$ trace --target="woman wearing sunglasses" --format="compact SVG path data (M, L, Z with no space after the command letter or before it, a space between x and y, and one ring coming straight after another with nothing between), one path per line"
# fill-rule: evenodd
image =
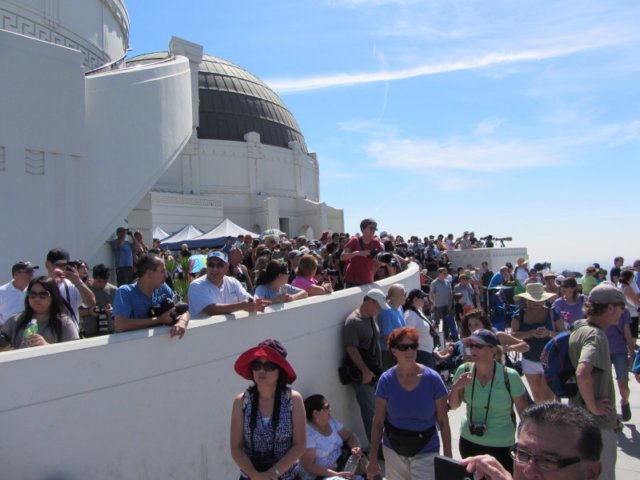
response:
M306 398L304 402L307 420L307 438L306 449L301 459L302 465L305 471L303 480L338 480L342 478L351 478L351 472L343 471L349 456L343 454L343 447L347 447L344 451L360 459L362 454L357 437L343 426L338 420L332 418L330 405L326 398L318 393Z
M509 452L515 441L515 418L513 411L514 403L519 414L527 408L527 400L525 387L519 375L515 370L504 366L496 360L501 354L498 338L492 330L481 329L475 331L463 340L466 352L472 363L463 363L456 371L448 401L452 409L458 408L463 402L467 404L467 410L462 422L459 443L459 451L463 458L479 455L488 454L496 458L509 472L513 472L513 462Z
M44 275L31 280L27 288L27 292L24 303L24 311L12 316L0 327L0 331L5 339L10 344L0 349L5 350L45 345L79 339L78 332L74 322L68 317L62 303L56 281ZM25 332L28 328L35 333L25 336Z
M382 473L378 461L378 452L381 441L385 462L386 478L397 480L434 479L434 458L440 451L440 439L437 432L436 423L441 433L443 454L451 458L451 435L447 411L447 390L441 378L435 371L416 362L416 357L419 344L419 336L416 328L402 327L391 332L388 339L388 348L397 360L397 364L382 374L377 384L374 417L372 425L370 460L367 470L367 479Z
M291 480L299 478L302 472L299 459L306 449L306 426L304 405L301 395L287 386L295 381L296 375L293 369L286 359L287 351L277 340L269 339L241 354L234 366L235 371L243 378L253 381L253 385L236 397L233 404L231 422L231 456L241 470L241 479L262 480Z

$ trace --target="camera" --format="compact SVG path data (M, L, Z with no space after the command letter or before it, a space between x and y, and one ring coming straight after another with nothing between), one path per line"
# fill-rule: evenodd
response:
M68 261L66 267L67 270L70 270L70 267L76 268L77 269L81 264L81 262L73 260L74 261Z
M480 437L484 435L487 429L487 425L484 423L470 423L469 426L469 430L471 434Z
M102 335L110 333L109 324L109 320L108 316L104 307L96 306L93 311L97 314L96 321L96 325L98 334Z
M184 303L179 303L176 305L170 298L164 298L160 304L161 305L152 306L149 311L149 315L152 317L158 317L175 307L175 309L170 315L173 321L172 324L175 324L178 320L179 316L185 313L189 310L188 304Z
M11 343L10 339L4 332L0 332L0 348L4 348L11 345Z
M339 276L339 274L338 270L330 269L326 269L326 275L333 276Z
M387 264L391 264L394 259L394 257L392 253L379 253L376 258L379 262Z

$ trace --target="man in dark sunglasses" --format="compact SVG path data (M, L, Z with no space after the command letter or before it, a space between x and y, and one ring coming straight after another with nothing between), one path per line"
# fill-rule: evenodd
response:
M520 480L536 478L542 480L588 480L600 478L602 471L601 457L603 444L600 429L592 417L584 409L570 406L557 402L534 405L524 411L518 428L517 443L511 448L511 455L514 461L514 472L513 479ZM496 459L488 455L466 458L461 462L467 467L467 471L474 473L474 479L511 480L511 476Z
M270 301L252 297L237 279L226 275L229 268L229 261L225 252L215 251L208 254L207 261L206 275L199 277L190 284L188 294L190 311L194 318L205 318L209 316L233 313L237 311L258 312L263 312L266 306L270 304Z

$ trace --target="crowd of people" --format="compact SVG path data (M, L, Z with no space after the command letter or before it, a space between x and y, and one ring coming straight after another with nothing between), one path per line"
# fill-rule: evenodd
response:
M140 233L119 228L112 243L117 286L110 283L111 269L101 263L90 270L85 260L72 261L66 249L54 248L45 257L46 276L35 276L39 266L27 260L14 263L11 281L0 287L0 350L34 347L110 333L168 325L170 337L182 338L192 320L242 311L263 312L269 304L290 302L374 282L394 275L415 261L420 267L420 288L407 292L403 283L390 285L387 294L376 288L368 289L357 308L345 319L343 331L344 353L339 379L354 392L369 447L365 452L356 436L330 415L330 401L318 393L304 398L289 386L297 378L284 347L276 340L268 340L242 354L234 366L237 373L254 383L234 400L231 424L231 452L245 479L353 478L357 471L371 479L382 473L382 457L387 478L410 479L433 478L435 455L452 456L448 410L466 406L458 447L467 469L487 478L521 478L524 470L597 473L602 478L614 478L617 436L620 420L629 421L629 371L640 381L640 356L636 355L640 298L640 259L627 268L618 256L609 272L590 264L582 275L555 274L544 263L530 267L524 256L492 273L487 262L453 270L447 251L492 246L492 236L477 240L475 233L408 239L378 231L376 221L367 217L356 235L323 232L319 240L268 236L259 240L247 235L228 240L223 248L190 252L186 245L178 254L162 249L157 239L147 248ZM563 406L546 382L541 354L548 342L569 330L569 351L579 392ZM568 435L564 448L549 450L544 440L554 433ZM179 299L171 287L178 277L189 285L186 295ZM183 260L174 277L165 266L176 258ZM620 392L620 416L617 412L612 369ZM597 447L584 446L585 438Z

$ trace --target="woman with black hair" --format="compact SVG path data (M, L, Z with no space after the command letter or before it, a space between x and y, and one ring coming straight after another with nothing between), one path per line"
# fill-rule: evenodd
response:
M447 351L441 354L435 350L439 344L440 338L433 324L424 314L423 309L427 296L421 289L413 289L408 295L404 305L404 318L406 326L415 328L418 332L419 336L419 345L417 353L416 361L421 364L435 370L436 366L436 359L440 361L448 358L453 350L447 347Z
M343 446L347 446L351 454L361 458L361 451L357 437L338 421L332 417L329 403L323 395L315 394L308 397L304 403L307 420L307 438L306 449L301 459L302 465L305 471L303 476L304 480L351 478L351 472L342 471L346 458L342 459Z
M241 470L241 479L262 480L293 480L299 478L301 471L299 459L306 449L305 413L303 401L299 393L287 386L295 381L296 375L293 369L286 359L287 351L277 340L269 339L242 353L235 363L234 369L241 377L253 381L253 385L235 398L232 409L230 438L232 458Z
M67 315L61 300L57 284L51 277L41 276L31 280L28 286L24 304L25 310L9 318L0 328L3 336L10 344L0 349L4 350L45 345L79 339L77 328L75 324ZM25 332L32 321L36 322L29 327L35 332L25 337Z
M309 295L305 290L293 286L287 283L289 276L289 271L287 263L276 260L271 260L264 271L259 274L256 285L255 296L266 300L270 300L273 303L283 303L305 298Z

